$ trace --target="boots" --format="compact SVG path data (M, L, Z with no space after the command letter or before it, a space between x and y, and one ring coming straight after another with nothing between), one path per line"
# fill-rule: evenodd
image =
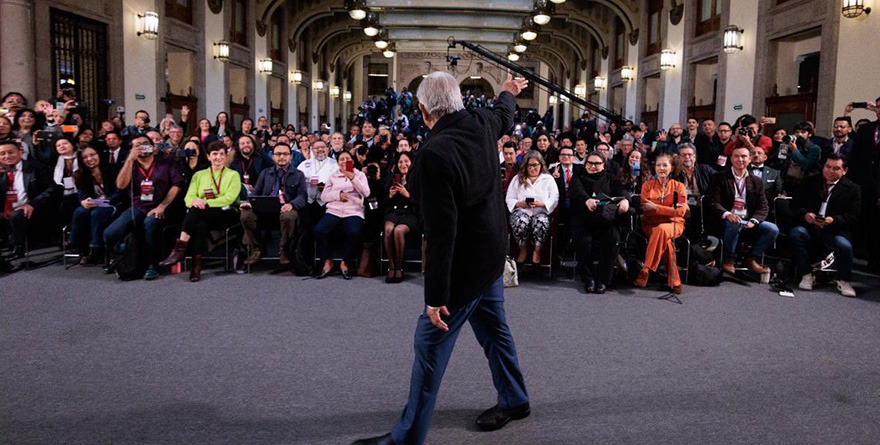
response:
M87 256L81 257L80 264L83 265L94 265L102 263L104 260L104 248L99 246L92 246Z
M258 248L253 248L250 253L250 254L244 262L244 266L251 266L257 263L262 257L262 251Z
M769 269L761 265L753 258L748 258L746 261L746 266L754 272L760 274L764 274L769 273Z
M285 244L281 244L279 248L279 268L286 268L290 266L289 250L289 246Z
M202 262L203 256L196 254L198 255L193 255L192 260L192 265L189 278L191 282L196 282L200 281L201 275L202 266Z
M187 248L188 242L178 239L176 243L174 248L167 258L160 262L159 265L165 267L175 264L183 260L185 256Z

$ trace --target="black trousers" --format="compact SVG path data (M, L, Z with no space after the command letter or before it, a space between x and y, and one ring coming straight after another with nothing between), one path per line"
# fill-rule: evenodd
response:
M584 280L591 279L603 284L610 284L613 274L614 260L618 254L619 233L615 226L610 224L592 225L574 224L572 228L572 236L575 242L578 262L578 270ZM595 260L598 264L594 265Z
M239 222L239 212L231 208L227 210L216 208L208 208L204 209L190 208L185 217L182 226L182 231L190 235L193 255L204 255L208 253L208 237L211 230L225 229Z

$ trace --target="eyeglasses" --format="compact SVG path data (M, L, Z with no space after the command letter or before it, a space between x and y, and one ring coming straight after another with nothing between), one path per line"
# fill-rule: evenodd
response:
M848 127L848 125L846 124L837 124L833 125L833 128L837 128L844 129Z
M560 154L559 157L562 158L566 158L573 157L573 155L571 154Z
M539 168L542 166L539 164L529 163L527 166L530 168Z
M289 156L292 154L288 152L279 152L277 153L273 153L273 156Z
M599 161L595 162L587 161L586 164L590 166L599 166L604 165L604 162Z
M729 133L733 131L730 129L718 129L717 132L722 133Z

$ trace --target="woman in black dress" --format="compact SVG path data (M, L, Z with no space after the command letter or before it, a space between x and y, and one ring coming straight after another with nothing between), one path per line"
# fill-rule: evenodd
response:
M401 151L396 165L392 171L391 179L387 184L386 190L387 202L384 230L384 247L389 259L389 268L386 278L386 283L397 283L403 281L403 265L405 246L405 237L407 233L418 229L418 214L410 194L410 188L407 178L412 162L410 153Z

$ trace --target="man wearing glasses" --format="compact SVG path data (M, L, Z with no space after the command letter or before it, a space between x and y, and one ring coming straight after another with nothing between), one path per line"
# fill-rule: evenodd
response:
M290 266L289 252L289 243L293 236L297 218L307 203L307 185L305 175L301 171L290 167L291 153L291 147L285 143L277 143L273 149L272 156L275 162L274 168L263 169L257 180L251 195L256 196L271 196L278 197L281 204L279 215L261 214L253 211L249 202L243 201L240 206L241 212L240 220L245 233L245 242L251 253L244 263L248 266L255 264L261 259L263 251L259 234L261 223L265 224L268 218L279 218L281 236L280 240L279 270Z
M822 163L832 153L847 157L851 151L854 140L849 137L852 130L850 117L839 117L835 119L832 128L833 137L826 145L822 147Z

